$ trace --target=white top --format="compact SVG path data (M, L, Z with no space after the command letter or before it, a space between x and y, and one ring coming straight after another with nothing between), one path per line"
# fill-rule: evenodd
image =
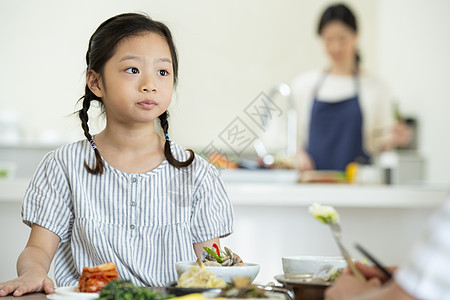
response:
M450 278L449 274L450 266L450 197L441 209L430 221L427 228L414 248L405 265L399 268L395 275L396 282L406 291L410 294L419 299L437 299L441 300L450 299Z
M389 137L389 132L394 124L393 95L390 89L374 77L366 74L359 75L359 98L363 119L363 143L364 150L371 154L378 153L382 145ZM315 90L324 74L323 70L313 70L300 75L296 78L291 85L292 89L292 95L298 115L298 139L300 148L305 149L307 145L310 116L314 97ZM324 79L320 85L317 96L320 101L331 102L337 102L354 96L357 92L355 78L352 76L343 76L328 74Z
M111 261L117 265L120 279L129 279L136 284L148 286L161 286L178 279L175 268L175 261L196 260L192 244L228 235L232 232L233 211L223 183L216 168L197 155L189 167L177 169L164 160L158 168L144 174L128 174L113 168L105 162L104 174L100 175L88 174L83 165L85 160L90 165L94 165L94 152L86 139L60 148L47 154L39 166L29 185L24 199L22 213L24 222L28 225L35 223L48 229L55 233L62 239L54 258L56 286L76 286L84 266L90 267ZM178 160L185 161L190 153L172 142L171 150Z

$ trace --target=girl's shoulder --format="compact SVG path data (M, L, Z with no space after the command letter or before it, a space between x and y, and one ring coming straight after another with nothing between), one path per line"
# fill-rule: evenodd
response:
M81 154L85 155L89 150L90 149L90 145L88 141L85 139L84 140L80 140L75 142L63 145L59 147L52 151L53 152L55 156L59 156L64 155L62 156Z
M71 170L78 174L79 169L83 168L83 164L77 163L79 161L84 161L89 155L88 151L90 144L86 141L79 141L73 143L60 146L46 153L46 154L41 160L36 170L35 174L47 174L51 173L54 174L62 174L66 172L70 169Z
M81 140L68 144L62 145L57 148L48 152L44 157L42 161L47 163L50 161L58 162L64 164L71 160L78 159L83 158L81 159L86 159L86 157L90 155L89 150L91 149L88 140Z

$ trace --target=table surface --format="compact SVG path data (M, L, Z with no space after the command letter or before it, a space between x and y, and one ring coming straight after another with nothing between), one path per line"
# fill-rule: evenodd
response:
M33 293L31 294L27 294L23 296L19 297L15 297L11 295L9 296L3 297L0 299L17 299L19 298L29 300L40 300L47 299L45 293Z
M27 294L20 297L15 297L11 295L4 297L0 297L1 300L6 299L17 299L34 300L47 300L46 294L44 293L30 293L32 294ZM165 292L165 288L163 287L151 287L153 288L148 288L150 289L158 291L163 293Z

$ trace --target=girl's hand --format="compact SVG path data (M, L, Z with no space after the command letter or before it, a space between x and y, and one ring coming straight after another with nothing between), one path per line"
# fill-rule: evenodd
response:
M20 255L18 259L17 266L18 278L0 284L0 297L10 294L14 296L21 296L27 293L37 292L54 293L54 283L47 275L50 265L60 241L60 238L54 233L36 224L33 224L28 242L25 248Z
M30 269L30 271L15 279L6 282L0 283L0 297L6 296L10 294L14 296L21 296L28 293L37 292L44 292L48 294L54 293L54 284L52 280L45 274L39 274Z
M212 239L201 243L193 244L194 250L198 259L201 259L201 254L204 250L203 247L213 248L213 244L217 244L220 249L220 241L219 237L217 237Z

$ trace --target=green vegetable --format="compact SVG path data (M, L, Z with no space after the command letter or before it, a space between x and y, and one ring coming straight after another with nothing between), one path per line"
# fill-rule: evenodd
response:
M333 282L342 274L343 270L343 268L340 268L336 270L337 271L333 273L329 280L329 282Z
M8 171L3 169L0 169L0 178L5 177L5 178L8 177Z
M339 217L337 212L333 207L329 206L323 206L317 203L313 203L309 208L309 210L310 214L320 222L326 224L333 224L338 223Z
M223 263L223 259L219 256L216 253L213 249L207 247L203 247L203 248L207 253L212 255L217 261L217 262L222 263Z
M314 217L320 222L326 224L332 224L336 223L333 218L334 217L329 216L325 217L319 216Z
M166 297L158 292L150 290L144 287L137 286L128 280L113 280L101 289L98 300L163 300L174 297L171 295Z

